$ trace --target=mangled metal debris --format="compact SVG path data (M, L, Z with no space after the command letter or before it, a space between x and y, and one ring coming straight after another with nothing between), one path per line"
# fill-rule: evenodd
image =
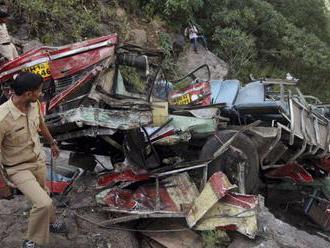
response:
M308 204L305 209L305 212L307 215L309 217L316 223L320 226L321 226L323 230L328 231L330 231L330 201L322 200L322 198L316 199L312 197L308 203Z
M231 184L225 174L218 172L211 176L201 192L198 191L196 186L192 181L187 172L181 172L192 168L187 167L177 171L169 171L161 173L148 175L144 180L145 182L140 183L136 190L132 190L114 187L105 190L99 193L96 197L97 202L103 205L107 205L109 211L131 214L132 217L114 219L106 223L118 223L122 221L128 221L142 218L153 217L161 218L172 217L178 217L185 218L189 227L198 230L213 230L219 228L230 228L238 231L252 239L255 235L257 230L256 211L258 202L257 197L253 196L243 195L231 192L229 192L237 187ZM156 183L150 183L150 178L156 178ZM127 178L123 177L124 182ZM163 176L167 176L162 180Z
M195 200L194 203L189 212L186 219L189 227L193 227L218 201L225 196L226 192L236 187L230 183L225 175L221 172L217 172L211 176L209 180L200 194Z
M268 178L286 180L291 180L296 183L306 183L313 182L313 178L310 173L304 169L304 167L300 165L295 163L290 163L292 164L287 164L277 168L273 169L264 175Z
M115 185L119 182L134 182L145 181L150 179L150 175L144 170L141 170L137 172L130 169L122 172L117 172L107 173L100 176L99 175L98 182L98 188L111 187Z
M92 126L103 127L115 130L119 130L123 129L126 130L140 127L140 125L149 125L152 121L152 116L150 111L130 111L110 110L98 108L83 107L79 107L74 109L63 112L57 115L51 115L47 116L47 121L55 126L67 124L72 123L76 123L76 125L81 127L86 126ZM56 122L52 121L56 118Z
M150 182L141 185L135 190L123 189L114 187L100 192L96 197L97 202L108 206L110 211L114 208L117 212L122 210L128 213L131 211L135 214L154 213L164 213L168 214L172 213L183 214L192 203L194 199L198 196L198 190L194 184L186 173L181 173L181 174L170 176L162 180L156 179L156 183L150 184ZM148 177L146 180L151 178Z
M172 220L159 220L149 223L141 224L141 228L149 230L157 230L160 232L142 232L143 236L148 237L145 241L153 247L179 248L191 248L189 247L202 248L203 246L203 241L201 236L195 232L188 229L182 224ZM166 232L166 230L181 230L180 232ZM163 233L161 230L165 230Z
M328 109L323 105L310 103L311 97L304 96L296 86L296 82L284 80L257 80L242 86L238 80L211 80L208 65L203 65L180 79L169 82L162 75L161 63L164 56L161 51L142 48L131 44L119 44L117 35L113 34L62 47L44 47L30 51L14 60L3 65L0 69L0 81L4 95L10 97L9 83L13 75L20 71L42 69L40 73L44 79L44 95L41 105L47 123L62 147L75 152L75 166L97 171L112 171L97 175L97 189L103 189L96 196L97 203L103 205L105 211L127 214L104 222L108 225L143 218L159 218L172 217L186 219L188 227L198 230L211 230L219 228L235 230L251 238L255 237L257 229L256 212L258 200L255 196L243 194L258 192L260 176L269 188L283 186L283 180L291 181L291 191L305 191L301 201L308 203L304 208L307 215L326 229L329 225L328 184L323 182L322 188L311 184L326 181L330 171L328 156L330 149L330 122L326 116ZM52 193L65 194L80 175L79 171L69 175L51 174L48 184ZM194 74L199 70L208 70L207 79L199 79ZM105 165L96 159L98 155L112 159ZM189 82L186 88L176 89L176 84ZM312 193L316 186L320 192L319 196ZM163 237L148 236L150 238L164 241ZM97 163L101 166L100 170L94 170ZM84 165L90 162L91 166Z
M233 230L237 231L251 238L254 238L258 230L257 221L257 212L258 200L256 196L238 194L230 191L236 187L230 183L224 173L218 172L213 174L201 193L195 201L186 218L189 227L199 230L212 230L216 229Z
M228 193L211 208L203 217L197 224L194 229L202 231L205 230L209 230L220 229L224 230L237 231L242 234L252 239L255 238L258 231L257 218L258 197L251 195L244 195L232 193Z

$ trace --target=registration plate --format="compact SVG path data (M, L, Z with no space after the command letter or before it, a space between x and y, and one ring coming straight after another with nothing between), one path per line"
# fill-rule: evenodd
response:
M44 78L51 76L50 70L49 63L45 62L47 63L43 63L39 64L23 69L23 71L31 72L39 75L43 77Z
M173 104L176 105L186 105L190 103L191 103L191 99L190 94L185 94L176 98L172 99Z

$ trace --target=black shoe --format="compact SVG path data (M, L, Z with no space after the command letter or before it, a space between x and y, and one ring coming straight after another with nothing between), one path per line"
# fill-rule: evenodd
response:
M24 240L23 242L23 246L21 247L26 248L37 248L37 244L34 242L30 240Z
M49 228L50 232L55 233L66 233L68 232L66 224L63 222L56 222L54 223L49 225Z

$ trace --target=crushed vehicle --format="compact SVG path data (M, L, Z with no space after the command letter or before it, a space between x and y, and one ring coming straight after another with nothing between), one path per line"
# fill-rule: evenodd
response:
M109 225L142 218L185 218L189 227L199 230L212 230L220 227L227 230L236 230L251 238L255 237L257 230L256 211L259 200L253 194L258 192L261 183L278 185L285 178L292 180L299 178L302 183L311 183L313 178L325 178L329 172L327 157L329 153L330 133L327 107L314 97L303 95L297 87L297 82L285 80L256 80L243 86L236 80L211 80L210 71L207 65L202 65L180 79L168 82L162 71L163 53L158 50L146 49L130 44L119 44L118 35L114 34L61 47L40 47L0 66L0 81L2 102L10 96L10 84L15 74L21 71L30 71L40 74L44 79L44 95L40 105L47 124L63 149L72 151L69 164L92 170L99 163L104 170L98 174L96 200L98 204L105 205L105 211L123 213L131 215L107 220L103 225ZM81 171L74 171L65 177L58 176L58 183L54 192L67 194L74 181L81 175ZM306 209L306 214L314 206L319 206L320 199L329 200L321 191L311 199L314 188L307 185L307 195L302 196L306 203L313 199ZM330 220L328 204L321 204L323 216ZM208 78L197 78L202 69L208 72ZM100 161L97 156L111 157L108 162ZM110 170L107 163L114 165L116 170ZM314 174L309 178L311 169Z
M243 192L254 193L260 184L266 185L268 192L282 190L282 202L287 204L288 200L283 197L291 192L299 192L295 200L300 209L315 222L326 230L330 230L329 225L330 216L329 211L329 161L330 130L329 125L329 107L314 96L306 96L302 94L297 86L298 81L272 79L256 80L243 86L236 80L217 80L199 81L194 78L194 83L181 90L169 93L173 108L197 116L191 109L196 110L200 106L205 115L205 109L225 103L224 107L218 107L218 112L214 112L213 118L219 118L217 130L206 142L203 146L199 157L203 159L210 158L224 143L235 135L238 131L256 121L260 122L257 126L253 126L237 136L231 144L231 150L214 160L210 164L210 172L219 170L224 171L232 183L236 183ZM241 156L241 162L235 160ZM275 201L280 200L278 194ZM244 166L239 167L242 161ZM239 173L243 171L244 176Z
M121 139L120 131L131 129L144 125L150 124L152 120L151 108L149 99L151 94L148 90L152 88L152 79L163 54L159 51L150 49L146 50L136 46L128 44L120 45L116 34L114 34L60 47L41 47L30 51L13 60L2 65L0 69L0 79L2 102L10 96L10 83L14 75L21 71L30 71L41 75L44 79L43 97L41 105L47 124L59 141L65 141L66 148L89 153L104 153L104 149L98 149L109 143L115 145L109 146L120 150L119 145L109 137L115 134ZM88 137L93 137L95 141L89 142ZM136 79L132 84L131 78ZM110 155L108 150L105 155Z

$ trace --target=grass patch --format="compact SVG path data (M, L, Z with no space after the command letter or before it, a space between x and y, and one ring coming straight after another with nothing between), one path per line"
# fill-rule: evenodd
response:
M206 231L202 232L202 236L204 244L204 248L215 248L215 247L219 248L223 248L227 247L230 243L231 242L229 237L226 232L219 230L214 230L210 231Z

